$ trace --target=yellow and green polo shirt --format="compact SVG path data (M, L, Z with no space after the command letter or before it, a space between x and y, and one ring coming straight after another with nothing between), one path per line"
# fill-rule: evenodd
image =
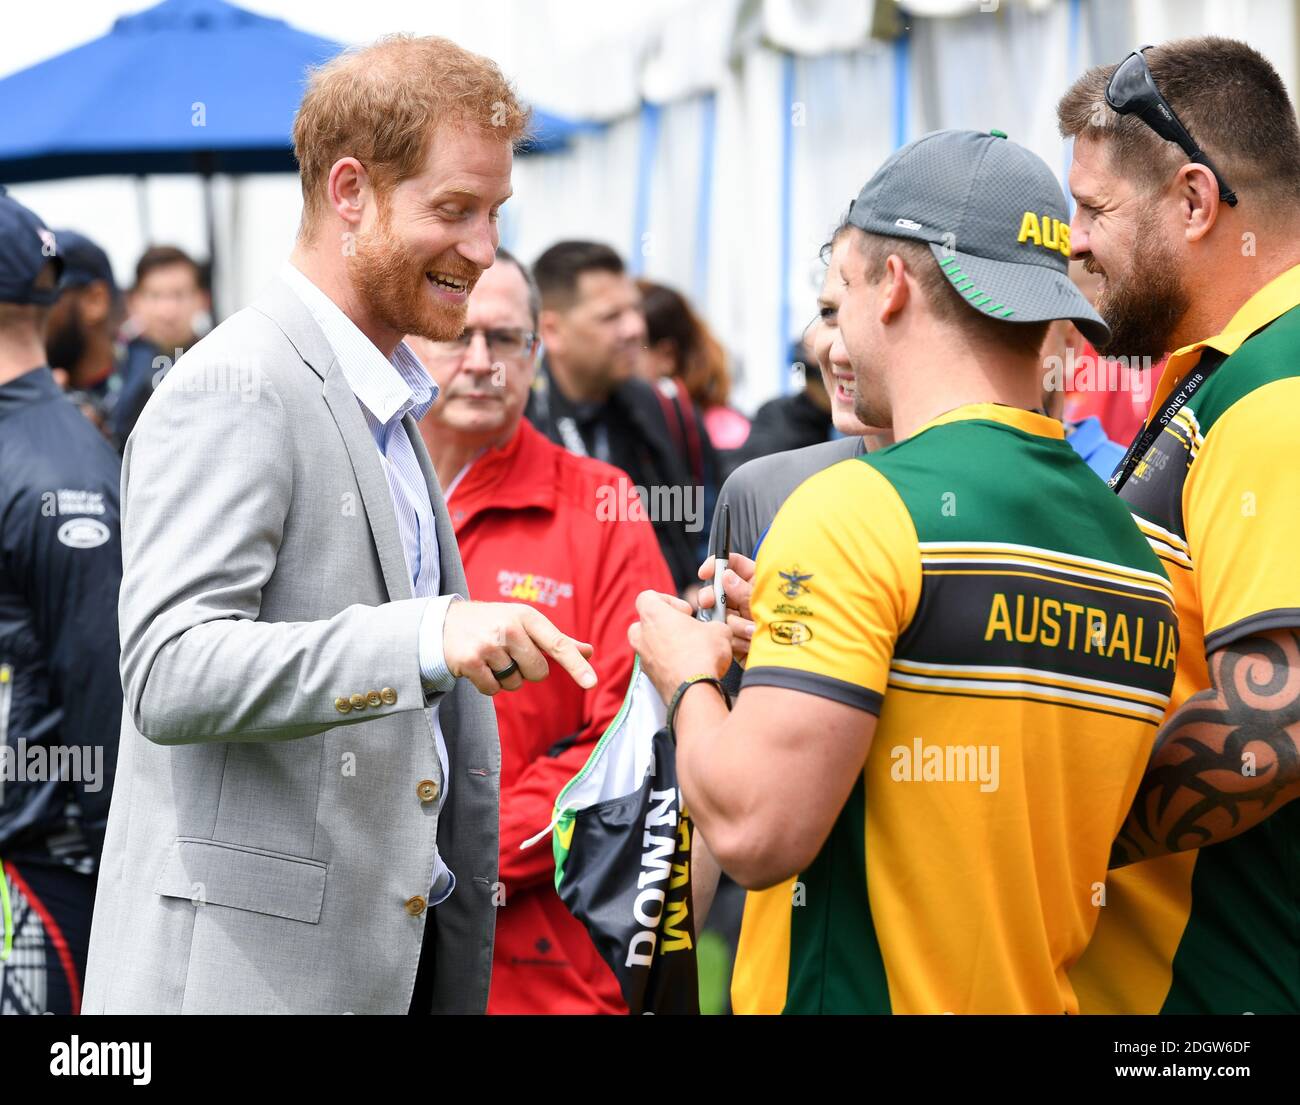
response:
M1174 352L1150 406L1153 418L1193 368L1219 362L1141 459L1119 495L1172 577L1182 642L1170 711L1210 685L1206 654L1263 630L1300 626L1300 269L1299 265L1269 283L1245 303L1220 334ZM1149 1013L1300 1013L1300 803L1291 803L1254 828L1225 843L1155 859L1112 872L1094 940L1071 975L1084 1012Z
M776 686L834 699L879 716L873 742L857 784L812 866L781 885L748 894L733 981L736 1012L1063 1013L1078 1008L1066 972L1089 942L1113 840L1129 809L1169 697L1178 649L1170 582L1123 506L1064 440L1061 423L1030 411L979 403L948 412L900 444L828 468L803 484L782 507L759 553L752 603L756 627L743 686Z

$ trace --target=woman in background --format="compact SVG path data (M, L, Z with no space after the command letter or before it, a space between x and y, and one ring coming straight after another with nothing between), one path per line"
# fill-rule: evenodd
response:
M642 366L643 374L682 410L675 427L673 418L668 419L671 427L685 431L691 422L689 407L697 407L713 447L723 454L739 449L748 435L750 423L744 415L728 405L731 382L724 348L682 295L670 288L647 280L639 280L647 329L647 347ZM723 468L729 467L724 456Z

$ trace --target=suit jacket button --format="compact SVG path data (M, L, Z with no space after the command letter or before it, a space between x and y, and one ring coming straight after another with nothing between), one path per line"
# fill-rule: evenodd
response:
M438 785L434 780L421 780L417 787L417 793L419 798L422 803L428 803L433 801L437 798L439 791Z
M422 896L416 895L407 900L404 907L410 916L418 916L425 910L427 903L426 899Z
M334 705L337 711L344 714L349 713L352 707L349 700L344 697L339 697L334 700Z
M367 701L366 697L359 693L351 695L350 699L351 705L354 709L361 710L365 709L367 705Z
M382 702L387 705L395 705L397 701L397 693L393 687L384 687L379 693Z
M378 691L372 690L366 693L367 704L371 707L378 707L383 703L383 699Z

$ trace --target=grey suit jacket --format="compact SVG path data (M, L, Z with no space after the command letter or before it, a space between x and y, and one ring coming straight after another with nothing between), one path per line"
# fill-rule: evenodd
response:
M254 305L231 317L180 359L151 398L127 446L122 473L123 580L119 612L124 703L120 755L94 911L83 1010L92 1013L406 1013L426 924L436 925L435 1011L482 1012L486 1006L494 935L500 756L493 705L463 679L441 699L440 714L454 780L439 817L427 783L443 784L418 663L417 629L426 600L414 599L387 482L361 411L319 326L290 288L279 280ZM423 469L437 522L443 591L467 594L464 573L440 490L414 422L404 422ZM434 870L435 842L459 883L444 904L418 912Z

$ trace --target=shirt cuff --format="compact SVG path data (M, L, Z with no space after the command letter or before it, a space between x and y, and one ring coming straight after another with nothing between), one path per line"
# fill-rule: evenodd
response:
M446 664L443 640L443 632L446 614L451 602L461 600L462 596L454 593L429 599L420 623L418 637L419 665L425 694L450 691L456 683Z
M436 866L434 878L427 900L427 905L431 907L439 905L449 897L456 887L456 879L453 872L448 868L439 854L436 859Z

